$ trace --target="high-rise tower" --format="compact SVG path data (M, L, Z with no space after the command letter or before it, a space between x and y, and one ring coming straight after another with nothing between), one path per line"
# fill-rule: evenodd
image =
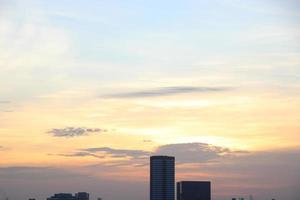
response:
M175 159L174 157L166 156L151 156L150 159L150 200L175 200Z

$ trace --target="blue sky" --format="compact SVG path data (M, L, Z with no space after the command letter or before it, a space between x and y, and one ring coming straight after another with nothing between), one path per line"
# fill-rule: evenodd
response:
M6 42L13 55L17 49L16 37L26 37L18 32L31 27L33 32L43 38L35 38L26 38L33 41L22 44L22 50L32 49L35 42L39 44L43 42L49 43L49 50L56 61L64 59L66 63L53 63L51 68L59 68L64 70L55 70L48 68L45 73L59 73L74 81L92 79L110 81L122 80L159 79L170 76L177 77L188 77L192 74L204 75L214 73L236 76L235 73L248 78L244 81L257 81L286 83L297 79L295 72L299 73L299 69L293 61L298 59L299 46L296 42L299 38L299 15L298 10L299 2L295 1L208 1L166 1L162 2L122 1L77 1L72 3L68 1L21 1L13 3L9 3L4 12L4 19L8 19L17 33L11 34ZM39 26L42 30L36 31ZM36 76L29 72L35 79ZM107 74L115 74L108 77ZM40 67L44 72L45 68ZM74 62L78 65L74 67ZM37 65L35 70L39 70Z

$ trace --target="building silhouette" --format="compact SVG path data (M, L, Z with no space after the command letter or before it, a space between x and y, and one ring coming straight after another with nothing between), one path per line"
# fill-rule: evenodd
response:
M208 181L180 181L182 182L177 182L177 200L211 200L211 183Z
M51 197L47 198L47 200L76 200L76 197L74 196L70 193L58 193L56 194L55 194Z
M89 193L83 192L78 192L80 193L76 193L74 196L70 193L59 193L55 194L51 197L47 198L47 200L89 200Z
M79 192L75 194L76 199L79 200L89 200L89 193L83 192Z
M170 156L151 156L150 159L150 200L175 200L175 158Z

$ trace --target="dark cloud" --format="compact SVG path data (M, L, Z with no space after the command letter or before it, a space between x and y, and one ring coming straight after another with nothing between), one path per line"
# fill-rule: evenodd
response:
M112 98L132 98L149 97L166 96L178 94L195 93L199 93L218 92L222 92L227 91L233 89L229 87L205 87L185 86L177 86L175 87L165 87L153 89L144 90L131 92L111 94L103 96L101 97Z
M108 130L104 129L94 128L76 127L67 127L62 129L56 128L46 132L51 134L55 137L72 137L88 135L91 133L100 132L105 132Z

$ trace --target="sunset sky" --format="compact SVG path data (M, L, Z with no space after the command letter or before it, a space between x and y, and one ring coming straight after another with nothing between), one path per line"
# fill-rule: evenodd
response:
M248 197L251 193L256 200L272 199L299 200L300 170L300 0L150 0L0 0L0 199L22 200L30 198L44 199L54 193L86 191L91 193L92 198L101 197L105 200L149 200L149 155L172 155L176 157L176 180L212 180L213 200L223 200L241 196Z

